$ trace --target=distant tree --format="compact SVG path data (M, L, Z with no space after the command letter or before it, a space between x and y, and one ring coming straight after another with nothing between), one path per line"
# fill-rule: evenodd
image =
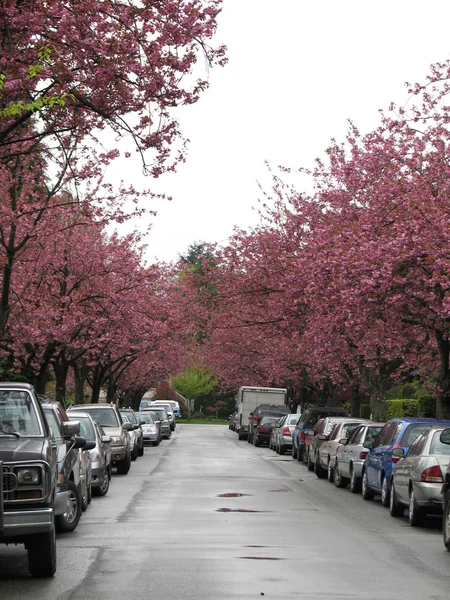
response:
M208 396L217 386L219 382L217 375L206 368L199 366L195 366L186 369L171 379L170 382L177 392L183 395L185 398L197 400L204 396Z

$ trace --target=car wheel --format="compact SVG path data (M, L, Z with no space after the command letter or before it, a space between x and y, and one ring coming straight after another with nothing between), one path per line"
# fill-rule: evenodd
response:
M390 493L388 488L387 477L385 476L384 475L382 483L381 496L381 503L383 507L389 507L390 497Z
M121 475L125 475L129 472L131 465L131 458L129 453L128 452L124 459L120 460L122 461L117 462L117 473Z
M70 480L68 486L68 498L65 512L61 515L55 517L56 528L58 532L69 532L75 529L81 516L82 508L82 501L80 492L78 488L72 480Z
M334 472L333 468L331 464L331 460L329 459L328 458L327 476L328 481L332 483L334 480Z
M372 500L374 497L374 492L369 488L368 484L366 471L363 472L361 491L362 495L362 496L364 500Z
M28 555L28 569L31 576L39 578L53 577L56 571L56 550L55 525L53 522L51 531L33 535L28 540L26 544Z
M138 456L138 452L139 450L137 445L136 443L131 454L131 460L134 461L136 460Z
M97 496L104 496L108 493L110 482L107 472L105 472L105 474L102 485L100 487L94 488L95 494Z
M350 491L355 494L361 492L361 482L360 478L357 477L353 468L352 466L351 470L350 485Z
M314 471L317 477L321 479L325 478L327 474L325 470L321 465L320 462L319 456L317 453L316 459L314 463Z
M280 455L284 455L286 451L285 447L280 444L278 447L278 452Z
M305 454L305 449L303 446L302 448L297 450L297 458L298 462L303 462Z
M307 467L309 471L313 471L314 469L314 463L311 458L310 456L310 452L308 450L307 455Z
M144 454L144 444L142 441L142 445L138 448L138 456L142 457Z
M445 548L450 552L450 496L448 492L444 496L443 501L444 499L443 522L443 540Z
M342 476L339 468L339 464L336 460L336 463L334 473L334 482L336 487L339 488L345 488L348 482L348 479Z
M297 458L297 450L294 446L293 444L292 449L292 458L295 459Z
M410 496L409 509L409 515L408 519L411 526L422 526L425 520L426 514L425 510L417 505L415 498L414 490L411 484Z
M153 441L153 446L155 446L155 447L159 445L160 441L158 438L154 443Z
M392 517L402 517L404 513L404 506L397 501L395 489L395 485L393 479L391 481L391 485L389 505L389 512Z
M89 502L88 498L87 487L86 488L86 492L83 496L82 494L82 510L83 512L87 509Z

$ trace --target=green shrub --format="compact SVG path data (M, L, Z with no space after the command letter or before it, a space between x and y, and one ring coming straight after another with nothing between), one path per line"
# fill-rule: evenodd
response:
M390 400L386 400L386 406L387 420L399 417L415 417L419 416L419 401L415 399L392 399Z
M418 398L419 409L418 410L418 417L435 418L436 416L436 398L429 394L420 394Z
M362 418L366 419L370 419L371 411L371 409L370 404L360 404L360 413L359 417Z

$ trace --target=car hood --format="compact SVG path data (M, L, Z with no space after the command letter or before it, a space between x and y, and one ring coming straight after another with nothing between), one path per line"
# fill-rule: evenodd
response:
M122 428L120 427L107 427L103 426L103 429L106 435L120 437L122 436Z
M0 460L7 462L16 461L39 460L43 459L43 439L25 438L9 438L0 437Z

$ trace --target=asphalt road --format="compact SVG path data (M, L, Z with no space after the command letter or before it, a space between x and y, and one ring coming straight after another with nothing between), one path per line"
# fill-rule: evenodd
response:
M163 441L158 448L148 447L143 457L134 462L128 476L114 476L108 495L104 498L94 498L74 533L59 535L57 541L58 571L52 580L33 580L28 576L25 549L0 546L0 598L10 600L246 600L264 597L268 599L343 600L448 600L450 584L449 576L450 554L444 550L439 519L433 518L421 529L410 528L406 519L393 519L377 500L368 502L317 477L288 455L279 456L266 448L257 448L237 439L237 435L224 426L180 425L170 441Z

